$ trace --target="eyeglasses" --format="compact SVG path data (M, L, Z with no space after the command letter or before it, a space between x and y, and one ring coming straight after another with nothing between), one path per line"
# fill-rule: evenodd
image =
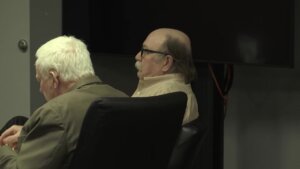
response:
M141 48L140 53L141 51L141 57L142 57L146 54L155 53L160 54L166 56L167 55L171 55L169 53L158 51L147 49Z

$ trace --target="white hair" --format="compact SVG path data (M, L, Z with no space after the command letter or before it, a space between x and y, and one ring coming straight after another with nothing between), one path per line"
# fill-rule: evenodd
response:
M86 45L80 40L72 36L60 36L47 42L43 45L37 50L36 55L37 60L36 60L35 64L39 71L42 77L47 77L50 70L54 70L58 72L60 78L64 81L72 81L77 80L85 76L94 75L94 71L89 52Z

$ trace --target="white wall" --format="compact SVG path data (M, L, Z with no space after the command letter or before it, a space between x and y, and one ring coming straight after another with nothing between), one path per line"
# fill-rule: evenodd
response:
M299 169L300 167L300 72L300 12L297 11L300 9L300 2L297 1L295 11L296 15L295 20L295 65L294 69L282 68L260 67L235 65L234 78L233 86L230 92L230 97L224 131L224 169Z
M30 75L29 70L30 50L28 47L27 51L22 52L18 47L18 41L23 39L29 42L30 37L29 30L29 0L20 1L16 0L1 0L0 3L0 61L0 75L1 79L0 90L0 125L9 118L18 114L21 115L29 115L30 109Z
M22 115L27 116L39 106L44 103L44 99L40 93L37 81L36 83L34 66L36 49L45 42L61 34L62 30L62 4L61 0L0 0L0 33L1 37L0 42L0 75L1 79L0 90L0 127L4 125L9 119L17 115ZM21 52L18 48L17 44L19 39L23 39L27 40L29 46L27 52Z

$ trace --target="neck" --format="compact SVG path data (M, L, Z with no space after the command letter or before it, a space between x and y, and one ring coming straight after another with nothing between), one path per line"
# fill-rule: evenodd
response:
M58 91L59 91L59 94L63 94L71 90L74 85L75 85L75 81L71 81L67 82L61 82L61 83L60 87Z

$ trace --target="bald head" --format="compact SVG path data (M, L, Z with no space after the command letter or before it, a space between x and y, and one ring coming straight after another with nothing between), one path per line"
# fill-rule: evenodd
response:
M167 40L171 38L171 39L175 39L180 43L187 49L191 52L191 42L189 37L183 32L179 30L170 28L160 28L151 32L147 37L145 41L150 40L151 42L155 42L158 45L163 46L163 45L166 41Z
M143 43L142 49L135 57L136 61L135 65L138 71L137 75L141 80L145 77L150 77L173 73L177 73L182 74L185 79L185 83L190 83L196 76L196 69L195 69L192 57L191 42L189 37L183 32L175 29L167 28L160 28L153 31L148 35Z
M151 32L146 39L145 42L155 42L156 46L156 49L159 49L160 51L164 51L170 54L174 60L172 64L172 69L171 73L181 73L185 78L186 83L189 83L196 78L196 71L193 60L192 56L192 52L191 41L187 34L179 30L170 28L160 28Z

